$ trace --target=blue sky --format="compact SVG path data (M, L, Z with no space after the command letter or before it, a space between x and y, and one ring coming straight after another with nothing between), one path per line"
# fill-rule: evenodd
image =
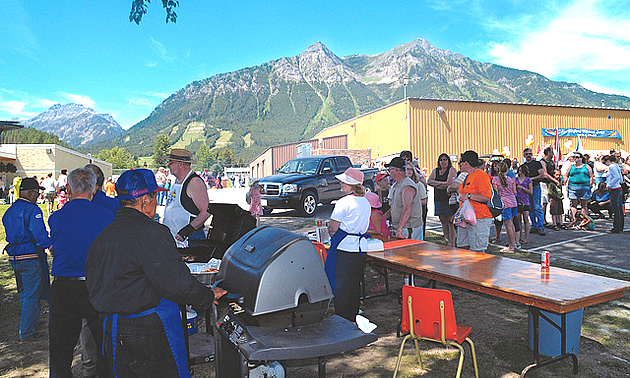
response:
M536 72L553 80L575 82L595 91L630 96L630 1L605 0L547 1L529 0L477 1L444 0L430 1L261 1L257 0L224 2L191 0L180 0L177 24L164 23L165 15L159 0L154 0L140 26L128 21L131 0L58 2L39 0L3 0L0 16L0 119L20 119L33 117L56 103L76 102L113 116L126 129L144 118L169 95L193 81L285 57L298 55L319 40L338 56L380 53L422 37L438 48L458 52L473 59Z

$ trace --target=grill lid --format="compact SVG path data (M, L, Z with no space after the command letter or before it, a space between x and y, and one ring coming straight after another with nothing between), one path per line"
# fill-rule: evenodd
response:
M316 249L307 238L278 228L263 226L250 231L232 245L225 253L217 279L223 280L222 286L229 292L245 296L243 307L255 316L298 307L301 297L307 299L309 303L313 303L330 300L333 296L332 291Z

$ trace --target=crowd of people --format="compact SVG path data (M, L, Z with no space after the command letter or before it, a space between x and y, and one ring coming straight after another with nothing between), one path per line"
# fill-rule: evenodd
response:
M208 191L210 174L193 172L194 160L189 150L173 148L168 156L168 166L154 173L146 168L125 171L115 183L93 163L56 178L51 173L40 179L24 178L14 187L15 201L3 216L9 259L15 273L22 312L19 329L20 340L27 341L41 336L36 330L40 298L50 302L49 341L50 375L62 377L70 376L74 346L80 340L86 361L91 361L91 369L103 378L113 374L140 376L188 376L178 304L191 304L203 308L225 293L223 289L205 287L189 274L176 248L187 246L189 240L204 238L203 228L208 216ZM474 150L465 151L456 159L445 153L439 155L433 169L423 171L410 151L404 151L389 161L375 178L375 192L365 192L363 171L352 167L337 176L346 195L336 202L328 227L332 240L324 267L335 295L335 313L353 322L359 310L360 283L366 259L368 235L425 240L428 201L433 200L434 216L439 218L446 244L481 252L488 248L491 229L494 224L494 242L499 244L503 226L508 237L504 252L511 252L527 243L532 232L544 237L546 229L589 228L597 217L613 218L611 233L622 233L624 224L623 205L628 169L617 150L593 159L578 152L571 153L562 166L555 165L552 148L546 148L541 159L536 160L531 149L526 147L521 161L506 159L482 160ZM37 203L41 197L47 204L49 232ZM157 205L165 205L163 223L155 222ZM51 206L63 191L65 199L56 212ZM45 248L52 254L52 287ZM493 214L495 198L501 198L500 216ZM563 201L566 194L571 207L565 212ZM428 198L428 186L433 189L433 199ZM454 222L461 215L465 222ZM253 212L262 216L261 208ZM547 222L547 210L552 218Z
M168 167L174 178L169 188L158 185L155 174L146 168L125 171L115 183L116 198L110 198L104 190L111 191L111 179L106 181L101 168L92 164L74 170L61 180L53 180L52 173L41 181L31 177L20 180L15 192L18 196L3 216L9 260L15 274L21 309L19 336L23 343L38 339L46 334L36 329L40 313L40 300L49 301L49 376L54 377L72 377L72 364L76 343L81 342L84 376L190 376L185 350L184 336L178 304L190 304L202 309L226 293L223 289L206 287L190 274L177 249L177 245L186 245L188 240L201 237L209 203L206 182L190 169L195 162L189 150L171 149ZM41 195L53 201L62 181L68 202L56 211L49 210L48 230L37 202ZM158 194L164 194L166 204L163 224L155 223ZM48 265L46 248L52 256L52 270Z
M375 191L365 195L372 209L366 232L372 234L424 240L429 186L433 192L434 216L439 218L446 244L484 252L490 242L506 245L502 250L510 253L528 243L531 233L545 237L547 230L578 229L592 229L595 219L607 217L614 220L610 233L623 232L624 218L623 204L627 193L628 169L619 151L611 150L609 155L600 154L593 159L577 151L568 154L566 161L556 164L552 147L545 148L540 158L536 159L530 147L523 149L522 160L494 156L488 161L481 160L475 151L465 151L457 160L445 153L439 155L435 166L430 173L422 171L410 151L404 151L388 163L375 178ZM467 200L476 221L472 224L455 226L453 218ZM495 197L500 197L502 205L499 216L493 215L487 203ZM504 226L508 240L500 240ZM565 210L565 198L568 198L569 207ZM459 167L454 166L454 159Z

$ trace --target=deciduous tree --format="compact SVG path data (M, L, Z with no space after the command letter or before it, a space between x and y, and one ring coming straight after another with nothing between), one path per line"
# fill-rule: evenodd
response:
M132 0L132 5L129 17L130 22L134 22L139 25L143 17L147 12L148 5L152 0ZM162 5L166 12L166 23L171 22L176 23L177 15L174 9L175 7L179 6L179 1L175 0L162 0Z
M104 149L100 151L96 156L97 159L103 160L112 164L112 169L128 169L137 168L138 166L137 160L122 147L115 147L110 150Z

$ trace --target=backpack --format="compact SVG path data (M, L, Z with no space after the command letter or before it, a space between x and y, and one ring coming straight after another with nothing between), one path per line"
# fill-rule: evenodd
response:
M492 195L491 199L487 203L488 208L493 217L495 218L502 214L503 210L503 204L499 194L493 186L492 191Z

